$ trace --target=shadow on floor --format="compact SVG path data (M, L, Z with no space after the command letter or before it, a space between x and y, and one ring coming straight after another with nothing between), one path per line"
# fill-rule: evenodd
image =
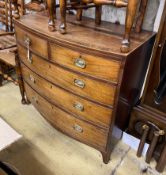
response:
M12 166L13 166L13 168L18 170L18 173L19 171L21 175L49 175L53 174L55 175L55 171L54 173L47 169L46 166L41 163L39 157L45 157L46 160L47 158L48 157L38 150L37 154L34 155L34 152L32 148L31 147L30 143L29 143L24 139L20 139L20 140L16 142L12 145L6 149L0 152L0 160ZM50 163L48 159L48 164ZM35 151L36 153L36 150Z

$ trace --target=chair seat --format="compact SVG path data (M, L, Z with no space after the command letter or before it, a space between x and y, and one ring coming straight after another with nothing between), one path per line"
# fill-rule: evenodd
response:
M0 50L2 50L14 47L16 46L16 41L14 35L4 35L0 36Z
M3 50L1 51L0 49L0 62L2 62L10 66L15 67L16 66L15 57L15 52L11 52L11 50L9 49L5 49L7 50ZM16 47L15 48L16 50Z

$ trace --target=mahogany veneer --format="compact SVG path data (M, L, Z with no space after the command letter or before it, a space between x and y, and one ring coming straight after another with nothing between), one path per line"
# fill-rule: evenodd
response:
M20 77L20 86L23 102L31 102L36 108L53 126L67 135L91 146L102 152L104 162L107 163L110 159L111 147L110 149L112 130L115 123L115 118L119 121L128 121L128 113L123 114L124 118L116 112L118 103L122 97L130 107L137 101L139 92L140 92L146 68L150 55L154 39L154 34L145 31L140 34L132 34L131 47L131 51L126 54L121 53L119 49L121 42L121 34L116 34L106 33L101 30L96 32L93 27L77 26L73 27L74 24L69 23L67 27L71 27L70 34L62 35L57 32L51 33L47 30L47 17L41 16L37 15L25 16L19 20L15 20L15 27L19 56L17 60L18 68L18 73ZM112 26L106 23L102 27L105 31ZM116 29L122 33L123 28L116 26ZM72 21L73 17L69 15L69 21ZM137 95L133 98L136 90ZM56 21L58 26L59 20ZM90 20L86 21L91 24Z

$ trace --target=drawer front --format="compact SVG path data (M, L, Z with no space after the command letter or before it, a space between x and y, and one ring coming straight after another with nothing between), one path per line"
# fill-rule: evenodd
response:
M70 112L81 117L83 119L94 123L100 126L106 127L108 128L110 124L112 112L112 110L108 108L101 106L89 101L85 100L74 95L50 83L36 74L29 70L26 66L22 64L21 66L22 68L22 72L24 80L34 89L48 99L53 103Z
M50 59L54 62L80 72L102 79L117 83L120 69L120 62L112 60L105 59L100 57L97 57L80 53L72 50L70 50L54 44L50 44L51 50L51 57Z
M104 130L87 123L80 120L72 116L58 108L49 103L49 102L39 95L33 90L25 83L25 87L26 93L28 98L31 102L44 117L52 124L58 129L62 131L64 133L80 141L95 147L103 151L106 147L107 137L107 132Z
M18 47L20 58L29 68L41 76L54 83L59 86L71 91L76 94L80 95L107 105L113 105L114 101L115 94L116 88L115 86L111 86L110 84L101 82L91 79L85 77L75 73L66 70L51 63L47 62L47 61L32 54L32 62L30 63L26 58L25 53L25 49Z
M20 27L19 29L16 25L15 30L17 41L18 42L25 46L27 49L26 53L28 56L28 50L32 50L33 51L39 55L44 57L47 58L48 56L48 48L47 41L36 36L30 33L25 30L22 30Z

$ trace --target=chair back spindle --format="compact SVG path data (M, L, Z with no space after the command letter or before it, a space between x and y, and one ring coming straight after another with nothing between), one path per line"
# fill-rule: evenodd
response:
M20 17L18 4L17 1L18 0L0 0L0 28L6 29L4 30L7 32L13 32L14 28L13 24L13 20L14 18L18 18Z

